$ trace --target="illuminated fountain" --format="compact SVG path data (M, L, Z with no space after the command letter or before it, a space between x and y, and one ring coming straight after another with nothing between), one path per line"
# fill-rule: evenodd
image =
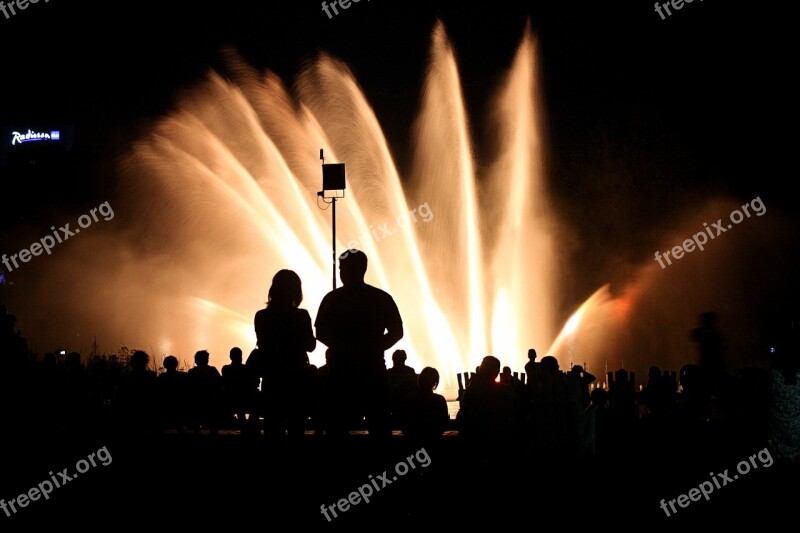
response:
M488 127L497 147L489 163L476 170L466 111L453 50L440 23L433 31L429 66L414 131L413 159L409 175L400 177L377 119L347 65L324 54L300 73L291 92L275 74L257 72L231 53L229 81L214 72L180 99L175 110L157 121L120 162L119 190L111 200L116 216L111 224L97 225L63 247L61 253L26 270L34 281L19 307L27 331L41 331L40 342L73 346L87 355L96 339L102 351L114 351L123 345L152 352L157 367L165 354L175 354L188 367L196 350L208 349L216 367L227 363L228 349L239 345L247 354L255 345L252 316L264 305L272 275L281 268L292 268L302 277L305 298L302 305L315 317L319 303L330 287L330 212L317 203L321 180L319 149L324 148L327 161L347 164L347 197L338 203L337 250L358 246L369 256L367 281L392 293L404 319L405 336L396 347L407 350L412 367L436 366L446 395L455 396L455 373L474 368L483 356L491 353L516 370L522 370L529 346L559 357L562 368L593 358L581 343L593 326L607 324L608 305L616 305L606 287L584 304L559 335L557 325L565 316L555 306L558 284L554 241L558 225L548 206L542 168L536 45L529 28L495 97ZM324 363L323 344L310 357L317 366ZM33 347L43 353L48 344Z
M330 215L314 204L321 177L317 150L323 147L329 162L346 162L348 177L347 199L339 202L337 247L340 251L356 242L370 260L367 281L390 292L397 302L405 323L406 337L397 345L408 351L410 364L436 366L451 391L455 373L471 368L489 352L515 368L522 369L530 345L543 351L555 339L553 300L555 277L551 224L543 182L537 106L536 45L529 30L525 33L507 77L497 95L492 117L499 149L485 175L476 176L467 119L453 50L440 23L434 30L422 106L415 127L415 157L411 176L401 180L375 114L345 64L324 55L300 74L293 95L273 73L259 74L233 58L234 83L213 74L180 103L176 111L158 123L151 135L137 143L125 163L126 197L137 199L137 230L156 239L152 256L168 262L161 284L176 305L159 322L159 351L170 352L214 346L217 363L224 363L225 347L239 345L247 350L253 347L252 315L262 306L271 277L280 267L296 270L304 282L305 306L314 318L318 304L330 287ZM428 219L410 220L409 211L424 204L430 209ZM311 356L314 363L323 364L323 345ZM376 230L388 222L391 235Z

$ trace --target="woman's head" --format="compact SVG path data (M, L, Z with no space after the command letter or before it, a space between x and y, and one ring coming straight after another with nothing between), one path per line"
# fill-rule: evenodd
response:
M435 368L429 367L424 367L420 373L417 382L420 388L426 391L432 391L438 386L440 377L438 372Z
M272 305L298 307L303 299L301 281L298 275L292 270L284 269L277 272L273 278L271 286L268 293L268 305Z

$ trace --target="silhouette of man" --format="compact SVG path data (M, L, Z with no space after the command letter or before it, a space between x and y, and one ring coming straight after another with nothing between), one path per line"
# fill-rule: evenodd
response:
M187 383L189 391L190 405L192 416L193 429L197 432L203 427L208 428L212 434L216 434L218 429L218 412L221 389L221 376L216 367L209 365L209 352L205 350L196 351L194 358L196 366L187 371Z
M403 336L403 326L398 308L392 297L384 291L365 283L364 278L367 268L367 256L359 250L348 250L339 257L340 278L343 286L328 293L321 302L315 324L317 339L329 347L328 364L330 368L328 380L329 405L330 409L328 430L331 437L339 439L346 435L349 423L356 417L366 416L370 436L381 440L389 436L388 417L388 383L384 352L398 342Z
M537 351L533 348L528 349L528 357L529 361L525 364L524 368L527 376L527 385L529 389L531 398L535 402L540 399L541 387L541 363L537 362Z
M690 338L696 345L699 355L699 365L702 372L705 388L709 389L708 393L716 392L724 377L725 372L724 351L724 343L722 335L717 325L717 314L713 312L705 312L698 315L699 326L690 331Z
M388 376L389 396L390 423L393 427L397 427L398 419L401 413L402 405L405 398L408 394L417 389L417 376L415 370L411 367L406 365L407 355L405 350L398 349L393 352L392 357L393 366L387 369Z
M388 369L389 374L406 375L412 375L416 381L416 371L411 367L406 365L407 355L405 350L397 349L392 355L393 366Z
M156 378L156 387L161 419L161 429L175 429L179 432L183 432L187 416L187 400L188 374L178 371L179 361L174 355L168 355L163 362L165 372Z
M226 421L230 422L235 414L237 425L241 430L245 430L246 413L252 413L252 405L257 393L259 378L249 367L242 363L243 353L240 347L233 347L229 353L231 363L222 367L222 390L226 411Z

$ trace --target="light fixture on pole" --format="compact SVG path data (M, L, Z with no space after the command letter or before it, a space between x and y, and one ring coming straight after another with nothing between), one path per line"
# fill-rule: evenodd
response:
M322 198L324 203L332 204L332 287L336 290L336 200L344 197L345 190L346 186L345 181L345 163L325 164L323 149L320 149L320 159L322 162L323 190L318 192L317 196Z

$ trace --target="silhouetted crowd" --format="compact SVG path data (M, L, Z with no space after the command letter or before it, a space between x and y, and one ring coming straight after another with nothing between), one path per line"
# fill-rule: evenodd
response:
M684 365L678 373L651 367L645 383L637 389L635 374L622 369L607 373L603 382L578 364L563 372L556 358L549 355L538 361L535 349L529 350L524 372L514 372L492 356L485 356L474 372L458 375L460 410L452 421L444 397L434 392L441 378L435 367L416 370L406 365L405 351L393 350L391 367L387 369L383 357L403 336L402 318L390 294L363 282L368 260L362 252L349 250L339 258L342 286L324 296L315 323L300 305L303 298L300 278L291 270L280 270L273 278L266 307L254 315L257 346L245 358L242 349L233 346L221 371L209 364L208 351L195 352L193 368L183 372L175 355L164 358L162 373L153 372L153 360L145 351L83 359L78 352L49 352L38 358L31 353L12 316L0 305L0 385L5 426L49 434L88 433L109 430L136 434L238 430L242 435L291 442L322 435L337 445L343 443L351 430L366 430L377 444L386 441L396 429L412 444L436 449L446 431L453 429L475 459L491 462L509 453L542 453L565 458L590 457L601 453L636 423L665 428L734 418L764 435L777 459L796 463L800 455L800 392L797 331L790 331L775 351L770 369L745 369L734 374L725 371L723 342L712 313L704 313L689 338L698 345L699 363ZM317 369L307 357L319 341L326 345L326 363Z

